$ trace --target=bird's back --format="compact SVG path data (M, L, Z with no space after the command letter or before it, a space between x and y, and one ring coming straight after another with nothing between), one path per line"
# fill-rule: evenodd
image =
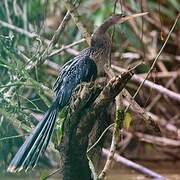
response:
M60 103L61 101L60 107L62 107L66 105L70 98L73 91L77 86L79 84L82 82L88 82L95 79L97 74L97 69L96 65L92 59L90 57L90 48L88 48L84 50L77 56L68 61L62 68L56 81L54 85L55 99L59 99Z

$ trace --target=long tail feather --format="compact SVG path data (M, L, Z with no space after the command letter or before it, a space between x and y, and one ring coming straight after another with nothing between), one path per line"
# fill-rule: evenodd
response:
M45 134L40 143L38 151L36 151L36 152L32 158L32 162L31 160L30 165L33 169L35 167L38 161L42 151L45 150L49 142L52 132L54 128L55 121L51 121L48 126L47 131L46 130ZM57 111L54 111L53 116L52 118L56 118L57 113L55 112Z
M53 129L55 121L48 121L48 122L45 126L47 127L43 128L46 130L41 134L42 137L40 138L39 136L39 141L33 150L31 154L31 155L28 156L27 160L24 160L24 162L19 169L19 170L24 169L25 169L27 172L28 168L35 166L34 163L38 161L42 151L42 150L46 148L44 148L46 143L46 139L50 138L50 137L52 133L50 135L49 133L50 129ZM49 118L52 119L56 119L56 118L57 113L55 109L51 114Z
M48 142L49 142L55 122L57 113L58 111L57 106L55 109L54 103L53 105L46 113L43 119L44 120L41 120L32 132L18 151L11 162L7 170L9 172L16 172L17 170L21 171L24 167L26 169L33 165L35 165L38 160L41 153L44 147L46 147Z

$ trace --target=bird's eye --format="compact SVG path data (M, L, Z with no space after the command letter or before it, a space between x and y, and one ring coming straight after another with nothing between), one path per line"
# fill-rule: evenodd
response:
M95 41L92 37L91 42L91 46L95 46Z
M104 43L100 38L95 38L97 39L92 38L91 41L91 46L95 48L99 48L103 47Z

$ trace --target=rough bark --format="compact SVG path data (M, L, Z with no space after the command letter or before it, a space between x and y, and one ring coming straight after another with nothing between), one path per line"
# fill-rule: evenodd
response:
M104 88L96 83L89 83L81 86L76 90L75 94L71 100L70 104L68 108L66 118L63 124L63 131L61 143L57 148L60 154L61 159L60 164L61 171L60 175L62 180L89 180L93 179L89 165L88 160L86 153L88 147L89 141L89 135L91 132L95 123L98 121L100 113L104 111L114 99L116 95L120 93L125 86L128 81L132 76L132 72L127 72L120 77L116 77L109 81L109 82Z

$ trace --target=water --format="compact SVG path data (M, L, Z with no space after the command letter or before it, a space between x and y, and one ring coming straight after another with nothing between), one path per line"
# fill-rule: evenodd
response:
M176 162L168 162L164 161L160 162L156 161L158 162L137 162L140 164L158 173L166 178L166 180L180 180L180 162L174 163ZM109 180L147 180L151 178L148 178L143 175L142 174L135 171L127 168L121 165L115 163L113 166L113 168L110 172L108 179Z
M158 173L166 178L166 180L180 180L180 162L170 162L164 161L158 162L141 162L137 162L142 165L143 165L148 168L149 168L157 173ZM107 179L110 180L146 180L151 179L146 177L140 173L134 171L116 163L113 163L112 166L113 168L108 172L108 176ZM8 174L4 174L0 176L0 180L39 180L40 175L34 175L33 173L29 173L25 175L24 176L21 172L19 175ZM47 179L50 180L59 180L58 175L59 174L57 174L52 177ZM49 173L50 173L54 170L50 170ZM40 174L39 171L38 174Z

